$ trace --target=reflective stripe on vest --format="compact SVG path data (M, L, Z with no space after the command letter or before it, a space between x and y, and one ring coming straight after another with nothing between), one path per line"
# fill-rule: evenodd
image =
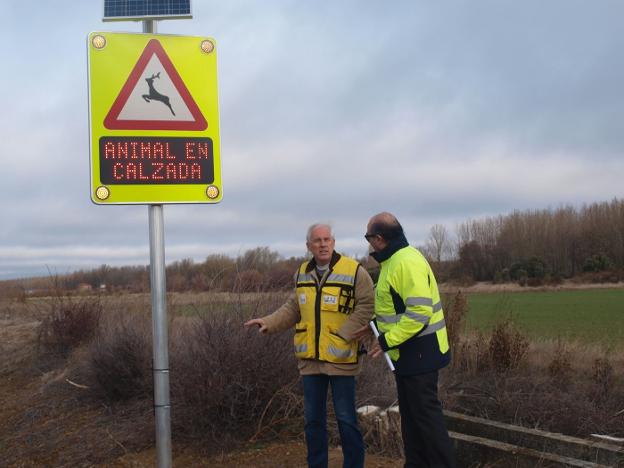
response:
M298 283L309 282L313 282L314 284L314 278L312 274L300 274L302 273L298 274L296 281Z
M327 348L328 353L329 353L334 356L345 359L351 357L352 353L352 349L342 350L337 348L331 345Z
M351 275L337 274L332 273L327 277L326 282L336 282L348 284L353 285L355 281L354 276Z
M406 309L405 311L392 315L377 315L377 321L383 323L395 323L399 322L403 314L411 319L423 324L426 326L430 324L430 320L434 317L426 314L417 313ZM427 306L431 306L432 300L429 298L407 298L406 305L413 306L420 305ZM442 309L442 304L441 301L432 306L432 309L434 314ZM442 321L435 324L444 323L444 318ZM443 327L438 326L436 330ZM427 334L423 332L420 336Z

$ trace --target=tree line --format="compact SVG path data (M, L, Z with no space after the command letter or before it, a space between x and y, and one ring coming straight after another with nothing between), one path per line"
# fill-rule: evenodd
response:
M465 221L457 226L454 238L444 226L437 224L431 227L427 241L420 248L430 261L440 282L453 281L469 281L518 282L522 284L536 285L584 275L593 275L591 281L618 281L624 279L624 201L616 198L611 201L595 203L580 207L564 206L553 209L515 211L510 214ZM166 268L167 290L172 291L229 291L242 292L286 289L292 287L294 272L305 257L284 258L267 246L248 250L235 258L221 254L211 254L202 262L186 259L171 263ZM115 267L103 265L93 270L81 270L53 279L64 289L146 292L150 290L148 266L129 266ZM50 278L32 278L28 280L16 280L0 282L0 293L13 295L18 291L44 291L49 288ZM370 259L359 259L375 278L378 266Z
M590 274L605 281L621 281L624 267L624 200L615 200L585 205L578 209L571 206L562 206L555 209L516 211L506 215L465 222L457 227L457 254L449 277L465 276L476 281L526 281L536 283L546 280L556 280Z
M259 247L248 250L236 258L221 254L211 254L202 262L186 259L173 262L166 266L166 290L175 292L194 291L220 291L243 292L278 290L292 287L294 274L298 266L306 258L300 257L282 258L278 252L273 251L268 247ZM108 292L150 292L150 266L126 266L118 267L102 265L97 268L89 270L80 270L64 275L4 281L0 283L0 294L7 296L33 296L46 295L51 291L65 290L91 292L95 291Z
M190 258L173 262L166 266L166 280L167 290L176 292L193 291L223 291L246 292L269 290L278 290L292 286L294 273L297 267L304 259L303 257L282 258L278 252L273 251L268 247L258 247L247 251L235 258L222 254L211 254L202 262L196 262ZM128 290L136 292L145 292L150 290L149 266L141 267L114 267L103 265L94 270L74 272L63 279L63 288L74 289L86 284L93 288L104 288L108 290Z

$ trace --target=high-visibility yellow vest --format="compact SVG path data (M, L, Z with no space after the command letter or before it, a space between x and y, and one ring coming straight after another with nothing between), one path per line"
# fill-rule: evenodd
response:
M294 344L296 357L302 359L315 359L335 363L356 363L358 358L358 343L356 339L348 342L337 334L338 330L348 318L354 307L356 274L359 264L354 260L341 255L338 260L324 277L320 285L312 272L313 266L308 262L304 262L299 269L296 281L296 291L301 317L295 328Z
M436 281L430 266L422 254L416 249L409 245L398 250L380 263L380 275L376 286L375 307L376 323L389 348L388 353L393 361L398 361L397 373L408 374L426 372L444 367L450 361L449 345L443 309Z

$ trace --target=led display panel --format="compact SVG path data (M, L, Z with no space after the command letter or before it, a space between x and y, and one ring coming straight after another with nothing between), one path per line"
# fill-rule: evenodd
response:
M212 140L208 138L177 138L101 137L99 147L100 177L101 182L108 185L123 184L209 184L214 181Z

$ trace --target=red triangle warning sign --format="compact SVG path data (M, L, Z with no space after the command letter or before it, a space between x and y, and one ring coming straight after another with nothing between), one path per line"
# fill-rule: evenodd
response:
M104 126L109 129L120 130L187 130L199 131L207 129L207 123L201 111L169 58L158 40L152 38L146 46L104 120Z

